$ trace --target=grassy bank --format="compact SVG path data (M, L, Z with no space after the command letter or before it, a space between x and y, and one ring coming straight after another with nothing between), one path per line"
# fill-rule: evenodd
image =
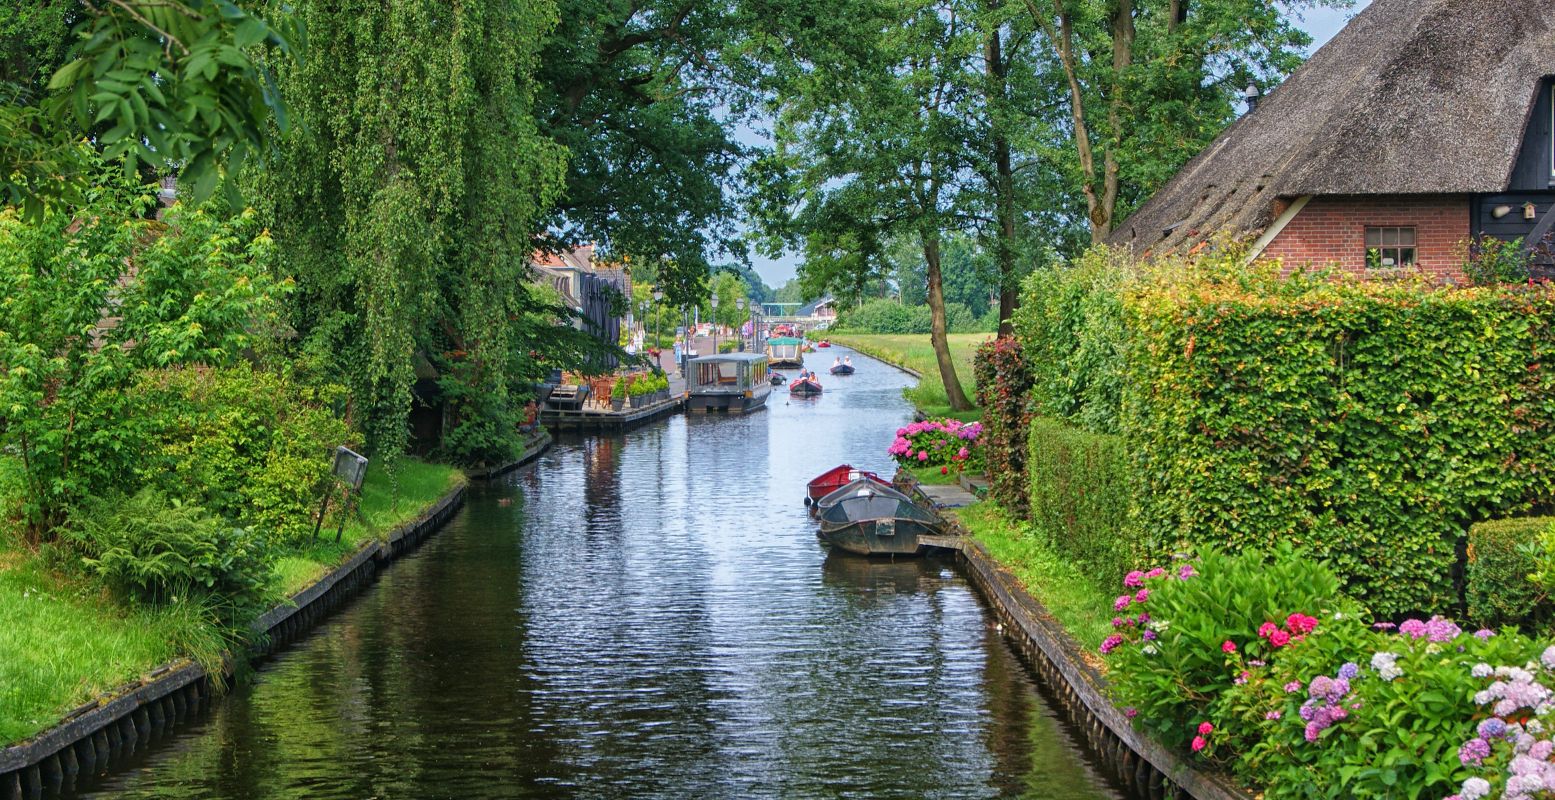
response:
M815 333L811 337L823 337L871 356L914 370L923 376L918 386L905 392L906 396L918 409L931 416L952 416L967 421L979 419L980 411L951 413L929 334L859 334L827 331ZM949 349L964 390L972 400L975 390L973 361L977 346L993 337L989 333L948 334Z
M213 664L227 645L208 608L187 600L153 608L134 608L115 601L97 582L67 567L67 554L47 547L36 552L22 545L16 531L0 530L0 744L22 740L52 725L66 712L175 658L186 657ZM278 602L329 571L364 542L382 536L418 516L465 477L455 468L406 460L399 472L397 499L388 477L379 470L370 471L363 488L363 519L347 525L339 545L333 542L333 528L321 533L319 543L278 554L271 560L273 597Z
M1110 597L1104 587L1082 571L1073 561L1060 555L1026 523L1010 519L995 503L984 501L955 511L956 516L976 539L984 544L994 559L1012 571L1030 595L1038 600L1081 646L1089 659L1095 645L1112 632Z

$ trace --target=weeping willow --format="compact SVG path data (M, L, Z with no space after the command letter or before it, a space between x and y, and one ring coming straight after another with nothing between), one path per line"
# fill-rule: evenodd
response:
M404 451L418 363L434 365L456 406L455 418L500 439L521 397L523 359L545 327L521 324L540 310L523 277L536 222L559 194L565 169L565 151L537 132L533 114L534 73L539 45L556 21L555 5L542 0L293 0L293 12L307 34L306 57L282 70L282 90L294 119L276 166L261 178L283 262L296 282L292 323L313 362L350 388L354 420L377 456L391 458Z

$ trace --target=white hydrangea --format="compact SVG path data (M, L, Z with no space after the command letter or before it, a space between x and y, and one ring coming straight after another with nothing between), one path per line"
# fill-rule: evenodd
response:
M1472 777L1464 781L1459 793L1463 800L1478 800L1487 796L1490 791L1490 784L1485 779L1478 777Z
M1396 664L1398 654L1384 651L1373 655L1370 663L1373 670L1385 681L1390 681L1402 676L1403 672Z
M1159 652L1155 645L1151 644L1146 644L1141 649L1142 652L1147 655L1155 655Z
M1487 678L1493 674L1494 670L1489 664L1481 662L1474 665L1471 669L1471 673L1472 677L1480 679Z
M1551 645L1544 650L1540 656L1540 661L1546 669L1555 670L1555 645Z
M1533 735L1538 736L1544 734L1544 727L1543 723L1536 719L1531 719L1526 723L1525 728L1527 732Z

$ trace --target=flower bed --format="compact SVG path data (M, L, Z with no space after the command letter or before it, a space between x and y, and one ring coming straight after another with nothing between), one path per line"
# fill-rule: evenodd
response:
M964 471L970 467L974 472L980 470L983 462L980 444L982 425L976 422L966 423L950 418L943 418L911 423L897 430L895 440L887 450L899 464L915 468L938 467L942 475Z
M1338 592L1339 581L1327 567L1296 550L1283 549L1270 556L1252 552L1236 556L1210 551L1196 559L1129 574L1115 603L1114 632L1101 643L1115 697L1136 726L1209 765L1225 768L1268 798L1533 798L1555 796L1555 719L1555 648L1508 630L1467 632L1442 616L1370 625L1358 603Z

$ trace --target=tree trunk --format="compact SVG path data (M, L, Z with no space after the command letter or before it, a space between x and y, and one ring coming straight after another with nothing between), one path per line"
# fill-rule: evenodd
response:
M1011 148L1005 126L1008 66L1002 56L1001 28L995 27L985 43L985 61L995 173L994 194L998 228L995 252L999 277L999 312L998 337L1013 335L1011 319L1017 303L1019 287L1016 258L1016 215ZM1001 4L997 0L990 0L989 7L995 9Z
M973 407L962 387L948 348L947 323L942 282L940 246L937 233L924 231L921 235L923 251L927 267L927 289L928 301L931 311L931 341L950 408L954 411L968 411Z

